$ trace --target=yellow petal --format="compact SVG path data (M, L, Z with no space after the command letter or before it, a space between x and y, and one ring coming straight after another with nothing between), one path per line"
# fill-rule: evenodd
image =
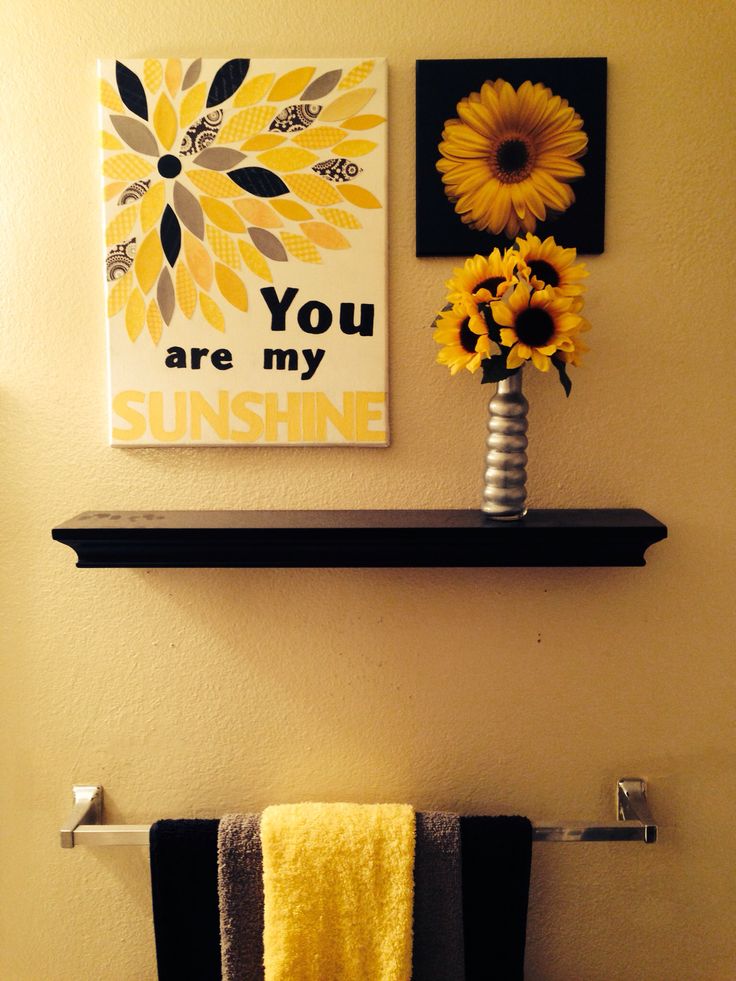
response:
M108 284L109 289L107 301L107 312L108 318L114 317L126 304L135 286L135 278L130 270L124 276L117 279L112 284Z
M373 128L386 121L385 117L374 114L366 114L350 117L343 122L343 126L349 130L364 130Z
M174 143L178 130L177 117L174 109L169 99L164 92L160 94L154 113L153 120L153 124L156 134L163 145L167 150L171 149Z
M139 289L135 289L127 303L125 320L126 330L131 341L135 341L140 334L144 324L145 316L145 300Z
M382 206L380 202L371 192L364 188L350 183L346 183L338 185L340 191L346 200L358 207L368 209L381 208Z
M251 244L240 239L238 243L242 258L248 268L257 275L268 282L272 282L272 276L266 260L258 250Z
M163 332L163 321L157 304L155 300L151 300L148 306L146 317L146 322L149 332L154 344L158 344Z
M346 134L346 130L335 127L321 126L309 127L293 136L293 142L302 147L310 149L323 149L331 147L340 141Z
M208 170L191 169L186 173L190 180L199 190L212 197L232 197L242 194L242 189L224 173Z
M302 92L310 80L315 71L314 67L305 66L291 71L281 76L271 90L268 97L272 101L277 102L293 98Z
M146 176L152 170L152 163L135 154L131 153L121 153L104 160L102 169L104 176L114 179L130 181L138 180Z
M319 208L319 213L329 222L339 227L350 229L359 229L363 226L354 215L342 209L334 208Z
M165 204L166 195L165 186L163 181L159 181L151 186L141 200L140 206L141 220L141 225L144 233L148 232L156 223L161 215Z
M272 149L282 144L286 138L282 135L275 133L263 133L251 137L242 144L240 149L246 151L255 152Z
M315 263L321 263L321 257L317 249L306 237L286 232L281 232L281 238L288 252L297 259L304 262Z
M490 307L494 321L497 325L509 328L513 327L514 323L514 317L510 308L503 302L493 302Z
M184 230L183 235L184 250L187 264L192 275L197 284L204 290L209 290L212 284L213 272L212 260L204 246L188 230Z
M253 106L235 113L221 129L215 141L219 144L245 140L258 133L272 120L277 111L277 106L267 104Z
M245 225L236 211L228 205L217 199L204 196L200 198L200 203L205 213L212 223L222 230L238 233L245 231Z
M144 83L149 92L154 93L158 90L161 85L163 78L163 70L160 62L156 59L146 59L144 63L143 72L143 77Z
M163 262L163 251L158 232L155 228L145 238L136 253L134 264L134 270L139 283L144 293L148 293L156 281Z
M124 106L117 93L111 84L104 79L100 79L99 84L99 100L103 106L113 112L119 113L124 111Z
M177 304L187 318L191 319L196 307L197 297L197 293L193 278L184 263L180 261L176 267L176 283L175 288Z
M225 321L224 316L218 304L205 293L199 293L200 308L205 318L213 327L219 331L225 331Z
M320 117L320 123L339 121L350 117L360 112L372 98L376 90L372 88L361 88L349 92L339 97L323 108Z
M300 222L308 220L312 217L311 212L299 203L287 198L281 198L272 200L272 207L281 215L288 220Z
M260 200L253 198L243 197L237 199L233 202L235 207L248 223L264 228L273 228L280 227L283 223L271 206ZM279 203L274 200L274 204Z
M332 184L315 174L305 174L297 173L289 175L284 179L287 185L299 198L307 203L324 206L341 202L341 195Z
M218 261L215 265L215 276L220 291L226 300L234 307L244 312L248 310L248 301L246 288L238 276L229 268Z
M236 242L229 235L209 223L206 227L206 233L208 241L214 253L222 262L234 269L240 267L240 259Z
M173 98L178 93L182 78L182 64L180 60L175 58L167 60L165 71L165 80L169 93Z
M549 358L544 356L537 349L533 348L531 350L531 358L535 367L541 371L545 372L549 370L551 363Z
M345 75L338 85L339 89L348 89L359 84L367 78L373 70L375 63L373 60L367 60L362 62Z
M350 248L350 242L334 227L326 223L313 221L304 223L300 226L305 235L319 246L330 249L343 249Z
M124 149L124 144L114 135L105 131L101 131L100 136L100 144L103 150L120 150Z
M122 193L125 189L127 185L127 182L115 181L106 185L104 189L104 197L105 201L109 201L112 198Z
M524 365L525 360L518 355L517 349L518 345L511 349L507 357L506 364L507 367L512 369Z
M258 161L269 169L281 172L289 172L305 168L320 160L317 155L306 150L294 147L285 147L267 151L258 155Z
M273 82L274 77L273 73L260 75L243 82L235 94L233 101L233 106L237 108L247 107L258 102L263 98Z
M341 142L334 147L335 154L345 157L352 157L361 156L371 152L378 145L375 141L351 139L353 140L345 140Z
M179 120L181 128L185 129L200 115L205 103L207 84L206 82L201 82L191 88L184 97L181 102L179 113Z
M138 213L138 201L126 207L113 218L106 228L105 239L106 245L110 246L118 244L126 240L129 236L135 224Z

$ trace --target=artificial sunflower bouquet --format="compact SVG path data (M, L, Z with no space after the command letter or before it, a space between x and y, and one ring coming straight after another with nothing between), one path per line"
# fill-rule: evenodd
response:
M582 315L584 280L588 274L584 263L578 262L576 249L559 247L551 236L542 241L529 232L502 252L496 247L487 258L477 254L455 270L447 285L446 305L435 320L434 340L441 346L436 362L448 366L453 375L464 368L473 373L482 368L482 383L497 382L514 375L529 362L542 373L555 368L567 396L572 387L567 372L568 365L578 366L583 353L589 349L580 336L591 327Z

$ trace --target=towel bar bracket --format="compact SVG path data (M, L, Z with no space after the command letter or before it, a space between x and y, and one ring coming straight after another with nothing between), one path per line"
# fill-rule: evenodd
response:
M575 841L640 841L651 844L657 841L658 830L649 808L646 781L639 778L621 778L617 783L617 822L611 825L568 823L549 826L535 826L533 834L534 841L570 842ZM103 787L98 785L74 785L73 790L73 808L60 831L61 848L73 848L76 844L99 845L148 845L150 825L108 825L103 823Z

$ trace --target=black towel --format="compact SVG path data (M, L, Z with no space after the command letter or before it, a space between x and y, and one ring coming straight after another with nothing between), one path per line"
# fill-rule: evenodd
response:
M462 855L463 911L466 981L524 981L524 954L531 864L532 826L528 819L515 816L502 817L471 816L460 819Z
M159 981L221 981L217 858L218 820L162 820L153 824L150 831L150 858L154 928Z

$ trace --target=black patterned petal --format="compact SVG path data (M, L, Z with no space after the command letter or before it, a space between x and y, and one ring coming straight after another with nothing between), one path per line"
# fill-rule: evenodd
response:
M148 109L145 91L142 83L136 74L120 62L116 62L116 81L121 100L128 109L144 120L148 120Z
M289 192L289 188L280 177L267 169L259 167L246 167L228 172L228 176L239 186L253 195L266 198L275 197Z
M167 205L164 211L161 221L160 230L161 244L169 266L173 267L178 257L181 246L181 228L178 220L171 206Z
M209 90L206 105L209 108L217 105L229 98L239 88L247 74L250 64L250 59L232 59L221 66L214 77Z

